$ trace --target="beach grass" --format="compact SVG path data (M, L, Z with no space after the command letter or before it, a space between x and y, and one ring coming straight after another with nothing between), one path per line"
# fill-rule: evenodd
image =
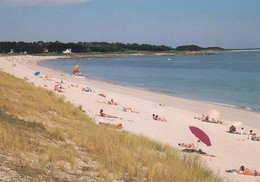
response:
M164 145L160 143L153 141L143 136L138 136L128 132L105 126L99 126L95 124L91 118L85 115L80 109L54 93L43 88L37 88L32 84L0 71L0 153L14 159L7 164L23 175L29 176L34 179L41 180L63 180L64 176L71 180L76 180L79 175L89 177L94 181L114 181L112 180L125 181L221 181L223 180L207 167L198 155L188 155L181 153L168 145Z

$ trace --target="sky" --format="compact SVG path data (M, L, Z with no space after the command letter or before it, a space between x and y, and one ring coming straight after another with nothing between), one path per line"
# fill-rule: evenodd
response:
M23 41L27 42L36 41L87 42L96 41L115 42L144 44L167 45L173 47L194 44L204 47L217 46L225 48L260 48L260 0L0 0L0 41Z

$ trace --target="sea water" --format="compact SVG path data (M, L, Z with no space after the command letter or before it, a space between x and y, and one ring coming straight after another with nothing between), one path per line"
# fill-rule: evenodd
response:
M260 111L260 52L227 52L210 55L178 56L164 56L142 57L127 57L105 58L92 58L70 59L61 59L45 61L41 63L44 66L70 73L71 73L74 67L77 63L80 65L81 73L90 78L106 81L111 81L117 84L141 88L156 92L168 94L180 97L207 101L232 107L242 107L246 109Z

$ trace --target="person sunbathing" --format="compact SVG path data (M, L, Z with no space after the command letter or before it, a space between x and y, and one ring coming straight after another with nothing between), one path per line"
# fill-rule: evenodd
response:
M258 133L254 132L251 137L251 140L256 141L260 141L260 136L255 135Z
M238 169L234 169L226 170L226 172L231 173L235 173L245 175L256 176L260 176L260 172L256 170L249 170L251 169L244 167L246 166L242 166L237 170Z
M108 104L113 105L118 105L117 102L115 102L112 98L109 102L108 100Z
M188 144L182 143L177 144L181 147L183 147L187 149L191 149L195 151L196 149L195 150L195 145L192 143Z
M200 116L202 117L194 117L194 119L197 119L201 121L205 121L206 120L206 116L204 115ZM207 115L207 117L208 117L208 116Z
M159 115L152 114L154 115L152 115L154 120L158 121L167 122L167 120L158 116Z
M222 120L213 118L209 119L211 118L208 116L202 115L202 117L194 117L194 119L197 119L204 122L207 122L219 124L224 124L224 122Z
M82 88L82 91L87 92L92 92L92 89L89 87L85 87L87 88Z
M118 129L122 129L123 127L122 128L122 123L117 124L113 124L99 121L97 121L96 124L101 125L110 126L114 127Z
M139 113L139 112L131 110L133 109L129 107L123 107L123 111L127 112L138 113Z
M106 95L102 93L99 93L101 94L97 94L102 97L106 97Z
M236 132L236 127L232 125L231 125L228 132L231 133L238 134L238 132Z
M217 157L215 155L209 154L208 154L200 149L195 152L204 156Z
M253 130L250 130L248 134L248 139L251 139L254 133Z
M56 84L54 87L54 91L58 91L59 89L59 85Z
M118 117L106 114L107 113L104 113L103 109L100 109L100 115L101 117L114 118L118 118Z
M163 118L158 116L157 114L154 118L154 120L165 122L167 122L167 120Z
M54 86L54 91L60 92L63 93L64 91L63 92L63 87L61 85L57 84Z
M200 149L198 150L196 150L195 145L192 143L188 144L182 143L177 144L181 147L183 147L187 149L191 149L192 150L188 152L195 152L204 156L217 157L215 155L209 154L208 154Z
M210 119L208 122L219 124L224 124L224 122L222 120L218 119L212 118L210 122Z
M74 87L78 87L77 83L76 85L72 84L69 86Z

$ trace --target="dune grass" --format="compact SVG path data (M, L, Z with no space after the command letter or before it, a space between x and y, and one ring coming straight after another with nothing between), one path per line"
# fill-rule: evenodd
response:
M220 181L223 180L206 167L199 156L188 155L184 155L169 146L152 141L145 137L135 135L125 131L118 131L113 128L98 126L78 108L52 92L42 88L37 88L23 80L14 77L6 73L0 72L0 149L0 153L17 157L28 169L28 171L33 171L33 177L38 180L43 173L46 179L60 179L60 176L54 170L58 170L64 173L78 175L79 173L84 176L92 176L96 179L102 179L106 181L120 180L127 181Z

